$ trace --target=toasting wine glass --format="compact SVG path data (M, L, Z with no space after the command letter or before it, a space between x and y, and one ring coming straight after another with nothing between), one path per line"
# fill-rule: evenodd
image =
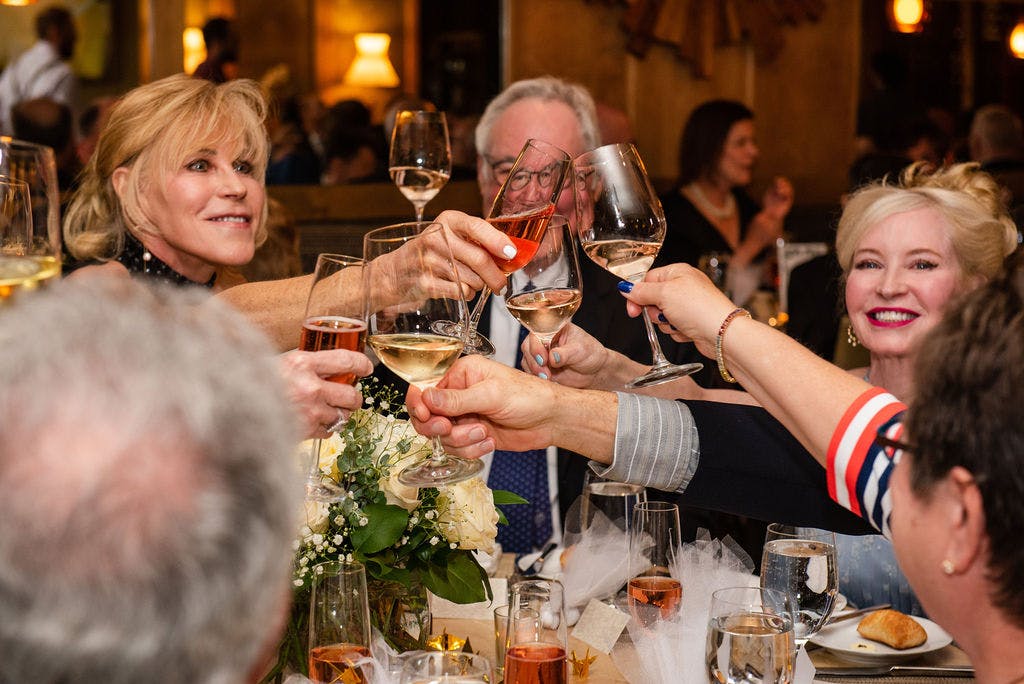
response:
M360 660L370 657L370 636L371 628L365 572L363 565L357 562L332 561L313 566L309 626L309 677L314 684L343 684L368 681L360 665Z
M364 238L364 257L366 261L364 295L366 318L369 330L369 345L382 363L406 381L420 389L432 386L440 379L463 351L466 309L462 288L443 226L437 223L405 223L369 231ZM403 470L398 479L408 486L433 487L470 478L482 470L482 461L455 458L445 453L439 438L434 436L432 456ZM454 322L455 335L442 332L442 322Z
M648 627L660 620L671 619L679 613L682 596L682 585L678 579L671 577L670 571L680 546L680 526L678 505L657 501L646 501L635 505L633 519L634 525L630 537L630 559L645 558L645 567L637 568L627 586L628 606L635 621L642 626Z
M34 290L60 275L60 262L56 258L39 254L34 243L34 234L29 184L0 176L0 304L14 297L17 293Z
M401 684L491 684L494 680L493 671L488 660L480 655L462 652L446 651L434 652L414 653L405 660L402 671Z
M564 151L541 140L530 139L525 144L503 182L494 200L487 221L506 234L517 248L517 255L512 259L496 259L496 265L508 275L521 268L533 258L549 221L554 213L556 202L563 189L571 167L571 159ZM488 339L477 332L477 326L491 291L485 287L480 293L470 318L470 333L467 338L467 352L491 356L495 348Z
M802 646L821 629L832 613L838 589L835 535L830 531L790 526L774 523L767 528L761 568L761 586L779 591L789 596L794 612L794 632L797 645Z
M567 658L568 634L564 606L564 589L557 580L524 580L513 585L510 594L504 673L504 684L564 684L567 680Z
M635 283L643 279L661 247L666 231L666 222L662 208L637 151L630 143L601 146L574 159L579 237L585 253L596 263L619 278ZM653 356L653 368L625 386L632 388L651 386L694 373L703 367L700 363L677 365L670 364L665 357L658 340L656 331L645 309L643 317Z
M451 173L451 153L448 129L444 112L414 111L399 111L392 133L389 162L389 169L392 180L403 194L414 206L417 222L422 221L425 206L446 185Z
M367 325L363 316L362 277L363 260L358 257L330 254L320 254L317 259L312 287L308 298L299 346L303 351L317 351L333 349L344 349L361 352L365 349ZM311 448L307 468L306 499L324 502L340 501L344 491L325 480L319 466L321 440L315 439ZM353 384L357 378L353 373L330 376L328 380L344 384Z
M578 310L582 297L582 286L575 240L566 217L555 215L550 221L531 260L519 270L509 275L505 302L510 314L522 325L539 338L546 348L550 348L551 341Z
M795 664L795 652L791 604L786 594L770 589L751 587L737 587L717 590L712 595L706 650L706 662L709 681L733 684L787 684L792 681Z

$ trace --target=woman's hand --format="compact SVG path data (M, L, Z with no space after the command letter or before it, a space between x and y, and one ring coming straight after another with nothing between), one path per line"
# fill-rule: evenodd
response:
M779 176L774 179L772 184L765 192L762 203L762 211L772 220L782 222L788 214L794 201L794 189L792 183L785 177Z
M450 246L459 271L460 280L474 292L481 290L485 285L493 291L500 291L506 284L507 275L495 264L494 258L509 259L515 256L516 248L506 234L496 229L484 220L453 210L445 210L434 220L448 228Z
M773 246L777 240L783 236L784 220L791 208L794 200L794 190L789 180L783 177L776 177L771 187L765 192L762 210L752 219L745 238L733 253L730 266L740 269L747 266L766 248Z
M562 329L554 339L549 352L534 335L527 336L522 345L524 370L543 379L549 379L566 386L582 389L602 389L606 390L621 389L625 382L643 373L646 367L632 361L626 357L605 347L595 338L577 326L571 323Z
M634 317L640 315L642 307L646 307L651 318L661 331L679 342L694 341L702 354L710 358L715 358L715 342L719 326L735 306L703 273L689 265L678 263L649 271L644 280L634 285L624 284L628 313Z
M325 379L336 374L351 373L359 377L371 374L373 367L369 359L363 353L344 350L330 350L311 352L292 350L279 356L279 368L286 385L286 391L302 422L303 435L307 438L325 438L330 436L329 428L340 420L346 419L351 412L362 405L363 398L360 392L350 385Z

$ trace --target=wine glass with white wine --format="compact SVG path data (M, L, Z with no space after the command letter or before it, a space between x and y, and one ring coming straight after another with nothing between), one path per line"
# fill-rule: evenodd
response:
M666 220L659 200L636 149L629 143L603 146L579 156L573 161L576 180L576 200L580 241L584 251L592 261L621 279L635 283L642 280L653 263L661 247L666 231ZM653 366L648 372L625 385L631 388L652 386L694 373L703 368L701 363L673 365L665 358L652 323L645 308L642 314L652 352Z
M405 197L414 205L417 223L422 221L425 207L448 182L451 172L451 152L449 135L445 114L440 112L402 110L398 113L392 133L389 161L389 171L393 181Z
M37 243L35 238L30 189L28 183L0 176L0 304L12 299L19 294L37 289L60 275L60 259L51 253L48 243Z
M443 226L438 223L405 223L369 231L364 238L364 296L369 345L381 362L400 377L421 390L435 385L461 354L465 344L466 306L461 284ZM401 471L398 478L403 484L420 487L434 487L467 479L477 474L483 467L482 461L456 458L445 453L439 438L434 436L432 456ZM446 333L439 324L456 322L450 328L456 332Z

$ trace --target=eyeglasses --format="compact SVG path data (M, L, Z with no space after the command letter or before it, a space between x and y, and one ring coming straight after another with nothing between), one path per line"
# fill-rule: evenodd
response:
M538 185L543 188L549 188L557 177L559 168L556 163L537 171L520 170L508 182L508 187L513 190L521 190L529 184L532 178L536 178ZM512 161L505 159L497 161L493 161L485 157L494 178L500 184L505 184L508 179L514 165Z
M874 443L884 448L894 450L896 456L904 452L909 453L913 453L916 449L913 445L897 440L892 439L880 433L875 436Z

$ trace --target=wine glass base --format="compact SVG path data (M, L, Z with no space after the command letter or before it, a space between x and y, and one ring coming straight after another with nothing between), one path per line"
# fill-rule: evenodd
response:
M453 484L473 477L482 471L484 463L478 459L471 460L458 458L445 457L438 459L430 458L420 462L401 471L398 476L399 482L405 485L415 487L437 487L442 485Z
M305 488L305 496L306 500L324 503L331 503L341 501L344 497L344 491L339 487L323 482L319 483L313 482L307 482Z
M653 368L645 374L625 384L625 388L639 388L648 387L664 383L696 373L703 368L703 364L699 363L689 363L691 364L677 365L667 364L663 366L657 366Z
M495 348L488 338L484 336L474 329L464 343L463 352L466 354L477 354L486 357L494 356ZM462 324L454 321L436 321L431 327L434 332L453 337L463 337L463 331Z

